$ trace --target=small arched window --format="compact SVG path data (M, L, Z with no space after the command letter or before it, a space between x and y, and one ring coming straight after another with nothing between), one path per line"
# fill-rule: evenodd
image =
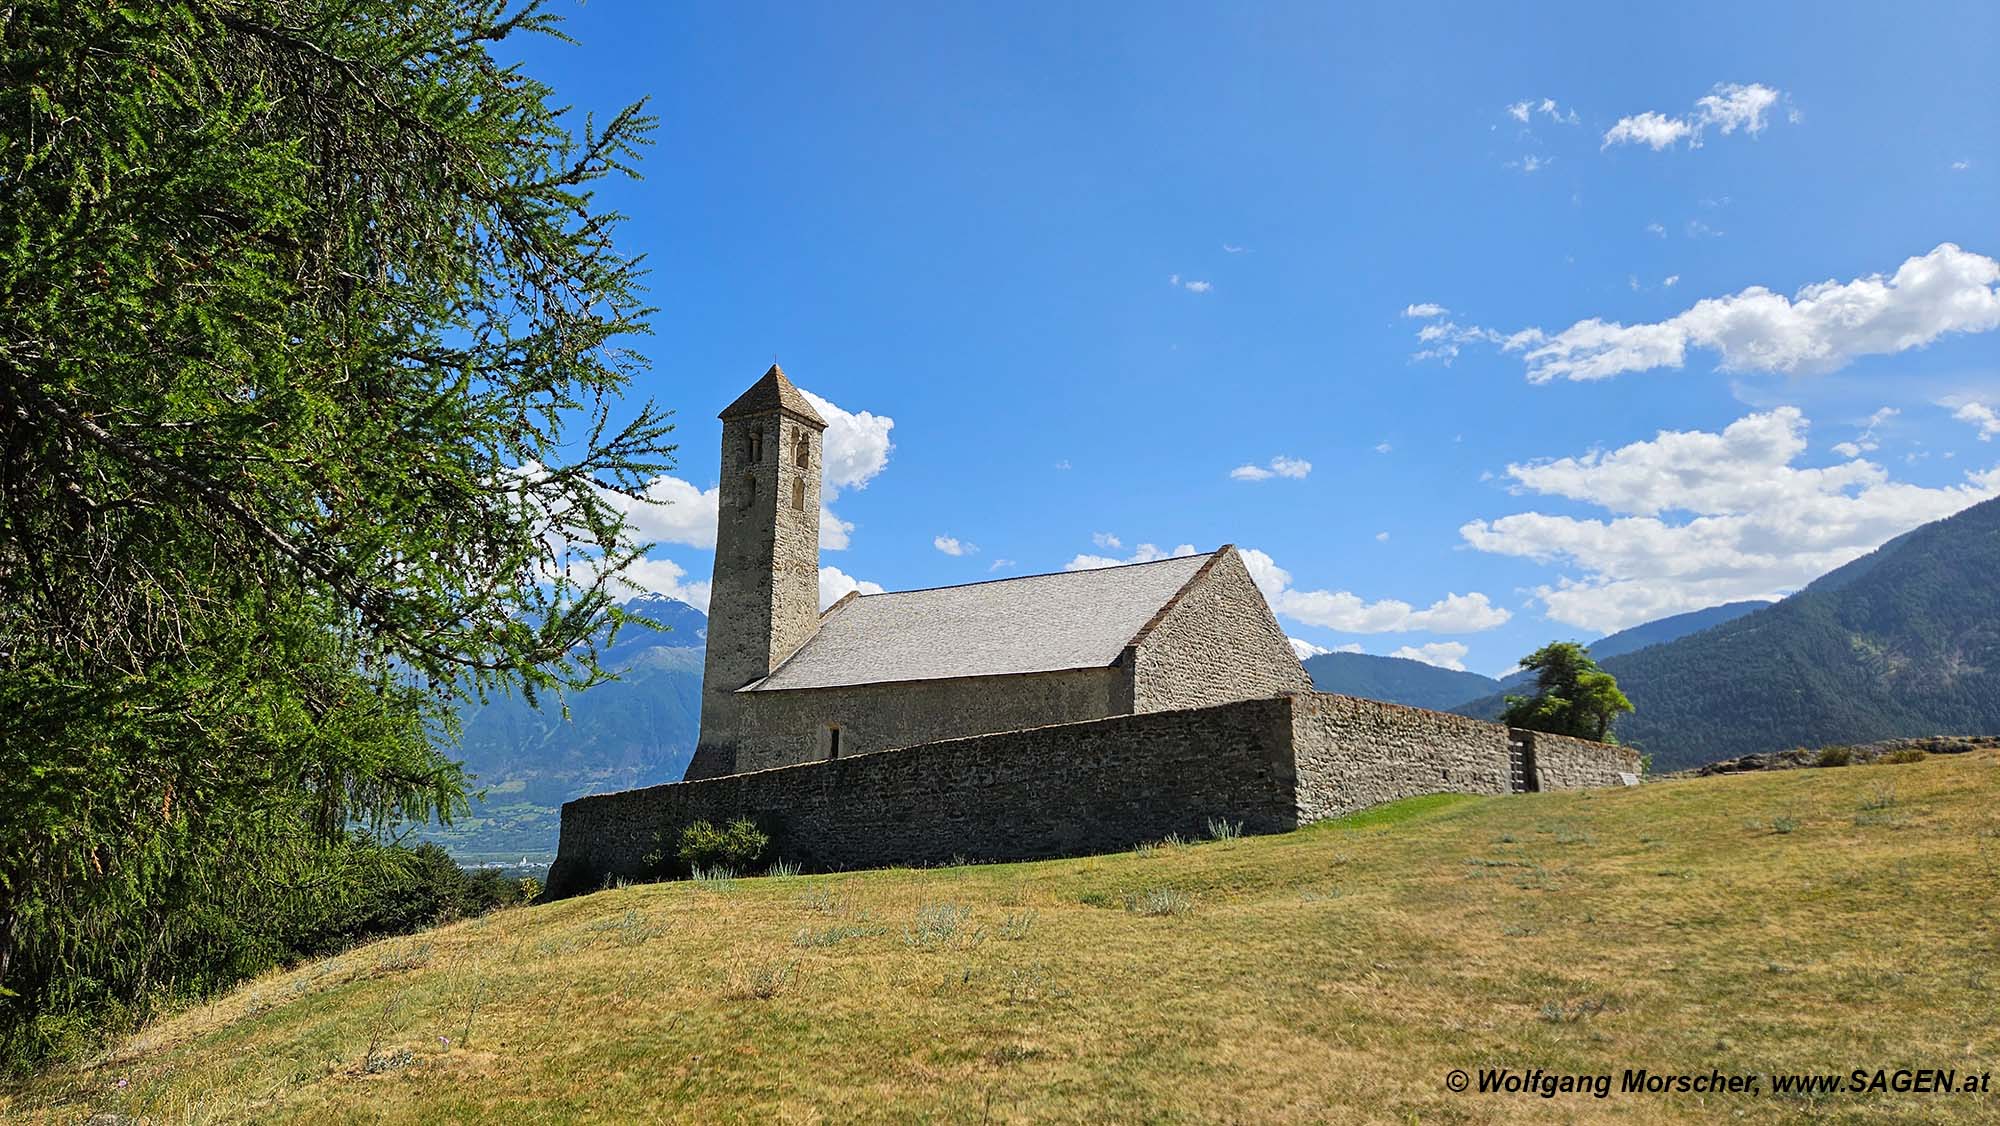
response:
M810 445L808 436L802 431L795 435L793 458L794 466L800 468L808 468L810 463Z
M752 464L759 463L763 460L763 452L764 432L762 426L751 428L748 436L747 453L747 461Z
M803 511L805 504L805 484L803 478L794 478L792 485L791 507L795 510Z
M742 507L748 508L755 504L757 496L757 480L755 474L745 474Z

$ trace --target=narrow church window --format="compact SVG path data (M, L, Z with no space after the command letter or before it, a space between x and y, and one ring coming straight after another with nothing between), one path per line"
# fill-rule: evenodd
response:
M805 486L802 478L795 478L792 485L792 492L791 505L793 509L802 511L805 506Z
M810 454L810 444L807 435L800 431L795 437L794 448L794 466L801 468L809 468Z
M757 495L757 482L755 474L744 474L744 489L742 506L746 508L751 507L755 503Z
M839 758L841 749L841 728L837 725L830 724L826 726L828 755L829 760Z
M764 433L762 427L753 427L749 433L748 450L748 461L753 464L761 462L763 458L763 445Z

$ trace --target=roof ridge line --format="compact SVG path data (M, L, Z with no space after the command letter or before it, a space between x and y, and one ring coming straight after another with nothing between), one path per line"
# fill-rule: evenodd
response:
M1234 544L1224 544L1209 554L1208 558L1154 614L1124 646L1128 649L1140 645L1181 602L1191 589L1208 575L1216 562L1226 553L1234 550Z
M910 589L857 594L859 598L866 599L902 594L922 593L942 590L959 589L1039 578L1096 573L1185 561L1215 555L1221 548L1213 551L1171 556L1159 559L1122 563L1107 567L1096 567L1054 571L979 580L971 582Z

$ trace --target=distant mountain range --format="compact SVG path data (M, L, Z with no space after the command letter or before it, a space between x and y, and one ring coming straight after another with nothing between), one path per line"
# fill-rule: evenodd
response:
M1602 661L1638 709L1615 728L1622 739L1651 753L1657 769L1679 769L1750 753L1924 735L2000 733L2000 500L1991 500L1904 534L1777 603L1707 629ZM1490 696L1454 709L1470 715L1496 716L1502 701Z
M1525 691L1533 676L1521 671L1499 679L1470 672L1445 669L1410 659L1354 653L1329 653L1308 658L1304 663L1319 690L1440 710L1451 710L1489 696ZM1592 655L1599 660L1684 637L1771 605L1761 601L1745 601L1672 616L1614 633L1587 644ZM1497 703L1491 713L1498 715Z
M1754 752L1935 734L2000 734L2000 499L1907 533L1777 603L1739 602L1653 621L1588 643L1638 708L1617 725L1620 738L1652 754L1656 770L1679 769ZM603 656L624 678L575 697L566 720L554 699L533 710L515 696L466 709L460 754L488 797L457 825L428 832L464 860L548 859L554 851L560 802L586 794L680 780L697 742L706 617L692 606L657 595L627 605L667 628L627 627ZM1332 652L1304 662L1320 690L1494 718L1507 691L1523 691L1525 677L1502 680L1398 658Z
M502 697L462 711L463 736L458 752L486 799L474 802L470 816L449 827L431 827L424 837L439 841L463 861L547 861L554 853L561 802L584 795L680 780L697 744L707 617L698 609L665 596L646 596L627 603L625 609L662 625L663 631L628 624L599 656L606 667L620 672L621 679L573 696L565 719L562 701L544 698L536 709L517 696Z
M1416 660L1359 653L1334 652L1314 655L1303 662L1318 690L1386 701L1435 710L1448 710L1460 704L1499 691L1500 682L1483 674L1447 669Z

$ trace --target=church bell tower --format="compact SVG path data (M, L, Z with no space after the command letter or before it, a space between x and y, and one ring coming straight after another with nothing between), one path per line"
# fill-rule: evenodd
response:
M699 746L685 778L710 777L735 771L736 690L769 674L810 638L818 623L819 520L824 420L776 364L719 415L723 424L717 538L710 599Z

